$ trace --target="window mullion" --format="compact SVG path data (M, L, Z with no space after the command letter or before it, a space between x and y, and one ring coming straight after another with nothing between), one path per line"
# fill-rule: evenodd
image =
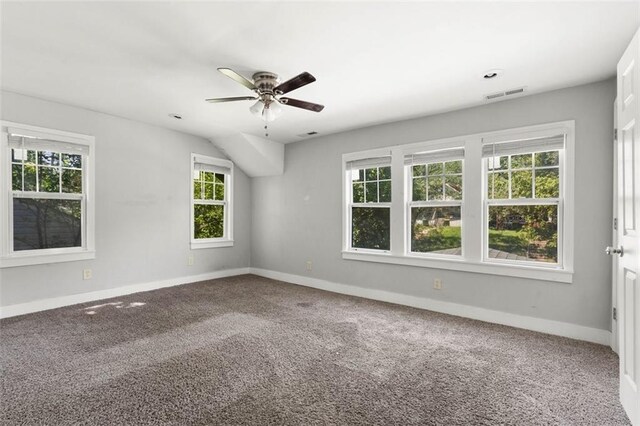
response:
M408 243L406 240L405 232L407 221L407 217L405 213L405 199L408 199L408 194L405 194L405 171L403 151L399 148L395 148L391 150L392 159L391 166L391 183L392 187L391 210L390 215L391 219L390 230L390 250L393 255L402 256L407 252L406 248Z
M482 260L483 233L478 230L483 230L484 214L483 202L486 182L483 169L486 163L482 157L482 139L477 137L467 139L465 143L465 157L463 163L463 193L461 214L462 220L462 234L463 256L466 260L478 262Z

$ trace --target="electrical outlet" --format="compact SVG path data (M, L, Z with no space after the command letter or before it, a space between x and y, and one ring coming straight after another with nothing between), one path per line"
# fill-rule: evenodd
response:
M442 288L442 280L438 278L435 278L433 282L433 285L434 289L441 290Z
M193 266L194 264L194 257L193 255L189 255L188 258L188 266Z
M310 272L311 270L312 272L312 261L307 261L306 264L306 271Z
M92 270L90 269L84 269L83 272L83 279L86 280L92 279Z

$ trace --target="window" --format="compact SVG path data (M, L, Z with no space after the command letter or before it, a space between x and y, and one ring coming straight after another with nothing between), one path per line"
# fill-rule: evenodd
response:
M191 231L191 248L205 248L227 246L233 246L232 229L232 192L233 164L229 161L196 154L192 154L192 179L191 192L192 196Z
M390 250L391 196L391 172L390 157L380 157L360 160L348 163L350 187L350 226L351 230L350 247L355 250L381 250L386 251Z
M574 122L568 121L515 129L395 146L362 152L344 154L343 259L370 261L540 279L571 283L573 271L573 166Z
M89 195L93 193L93 137L4 122L2 126L2 153L0 160L7 170L2 179L3 186L7 192L2 204L3 246L0 263L3 267L86 259L95 257L93 245L94 227L93 200Z
M409 155L405 159L405 163L409 168L411 198L407 209L410 215L410 253L428 253L437 255L458 256L462 255L462 220L463 178L462 169L464 153L464 149L453 149Z
M561 153L564 147L564 135L549 138L486 144L483 148L486 173L486 208L485 213L488 239L485 255L488 260L496 261L560 263L559 250L562 200L561 191Z

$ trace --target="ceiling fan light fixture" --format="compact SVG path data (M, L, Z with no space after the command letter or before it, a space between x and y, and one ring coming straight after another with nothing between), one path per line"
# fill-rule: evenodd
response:
M273 102L266 103L264 108L262 112L262 117L265 122L270 122L275 120L282 113L282 109L278 102L272 101Z
M258 100L255 104L252 105L249 109L252 114L256 116L261 117L264 109L264 105L262 101Z

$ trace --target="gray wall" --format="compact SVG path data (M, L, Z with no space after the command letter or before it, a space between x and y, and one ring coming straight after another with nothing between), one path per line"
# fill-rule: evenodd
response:
M299 275L306 275L335 282L452 302L609 330L611 298L610 277L610 259L603 254L603 249L611 241L613 103L615 95L615 79L428 117L370 127L287 145L285 152L285 173L281 176L252 179L252 266ZM427 140L571 119L576 121L575 264L574 282L570 284L425 268L343 260L341 256L341 157L343 153ZM434 290L431 285L435 277L443 278L443 291ZM304 271L307 259L313 262L313 272Z
M0 302L2 306L153 281L200 274L219 270L250 266L250 179L236 167L234 195L235 202L234 247L193 250L189 249L190 152L225 158L211 143L204 139L113 116L2 91L1 119L96 136L96 259L92 260L0 269ZM81 274L84 268L93 269L93 279L84 281ZM187 266L189 253L194 255L194 266Z

